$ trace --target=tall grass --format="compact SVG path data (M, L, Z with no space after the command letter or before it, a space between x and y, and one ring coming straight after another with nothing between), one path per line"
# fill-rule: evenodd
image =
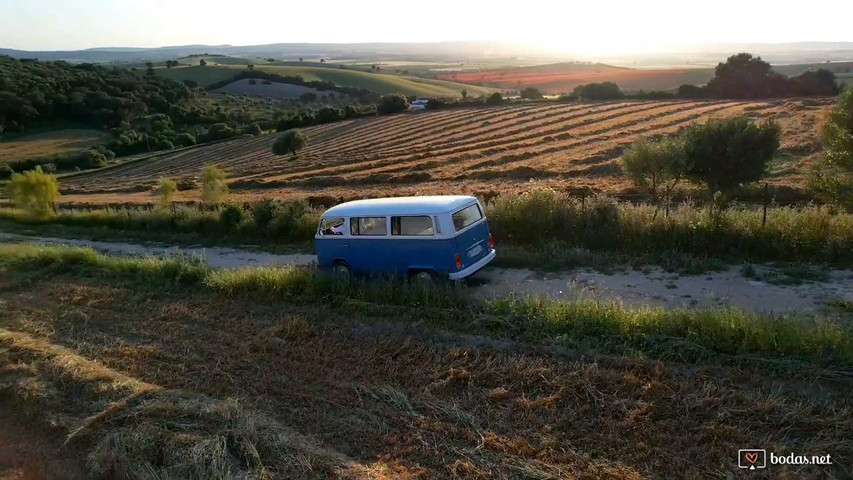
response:
M653 258L663 262L687 256L719 259L814 262L853 265L853 214L837 212L826 206L770 207L764 225L762 209L736 206L711 214L708 209L687 202L673 207L668 216L651 205L623 203L595 197L583 201L548 189L538 189L516 196L503 196L487 207L488 223L500 250L505 247L518 252L512 257L526 266L568 266L584 257L623 255L638 258ZM30 225L60 225L85 228L104 228L132 235L136 232L152 235L184 234L200 240L274 244L305 244L313 239L321 211L310 207L304 202L282 202L266 200L247 208L236 203L217 210L201 210L195 207L178 206L165 210L149 210L128 208L62 212L49 219L32 219L21 211L0 209L0 218Z
M635 255L683 253L703 257L733 258L769 261L811 261L847 264L853 263L853 214L835 212L826 206L776 207L768 208L766 224L762 225L763 213L760 208L733 207L711 214L708 209L685 203L673 208L668 217L651 205L633 205L595 197L582 201L551 190L540 189L517 196L500 197L487 211L490 228L497 242L507 242L515 245L541 248L557 242L567 248L580 247L596 252L608 252Z
M90 249L19 244L0 245L0 270L36 271L39 267L78 274L87 270L145 284L145 288L168 283L205 290L219 294L267 300L274 299L341 310L350 315L358 315L358 305L371 307L369 314L381 314L381 308L391 307L390 315L396 318L413 318L422 323L465 333L484 334L512 340L545 342L623 352L632 351L660 358L677 358L683 361L699 361L719 354L798 358L817 363L850 365L853 361L853 329L832 319L758 314L732 309L692 309L628 308L619 303L587 301L568 302L512 297L483 302L472 300L461 287L412 285L391 279L379 281L343 281L329 277L314 269L292 266L214 270L198 261L184 258L159 259L105 256Z

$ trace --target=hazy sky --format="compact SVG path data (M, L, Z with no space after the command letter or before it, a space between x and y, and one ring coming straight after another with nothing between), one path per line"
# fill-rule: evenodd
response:
M586 54L659 50L672 43L723 43L813 41L853 41L853 31L850 27L853 5L848 1L733 0L569 1L522 0L516 1L430 0L426 1L342 0L303 1L281 0L206 1L184 0L0 0L0 47L33 50L59 50L114 46L146 47L189 44L223 44L242 45L287 42L420 42L466 40L496 40L535 44L547 49Z

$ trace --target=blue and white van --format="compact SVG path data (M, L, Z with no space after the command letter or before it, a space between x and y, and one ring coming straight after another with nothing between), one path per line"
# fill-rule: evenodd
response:
M420 196L361 200L344 203L329 209L322 215L315 239L319 267L343 276L354 274L389 274L426 279L446 278L458 280L468 277L484 267L495 258L496 254L482 206L474 196Z

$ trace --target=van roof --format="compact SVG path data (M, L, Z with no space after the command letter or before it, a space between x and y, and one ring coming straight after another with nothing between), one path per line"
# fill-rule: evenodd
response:
M430 215L450 212L466 206L476 202L476 198L472 196L423 196L383 198L359 200L343 203L331 208L324 213L322 217L337 216L344 217L374 215L412 215L419 214Z

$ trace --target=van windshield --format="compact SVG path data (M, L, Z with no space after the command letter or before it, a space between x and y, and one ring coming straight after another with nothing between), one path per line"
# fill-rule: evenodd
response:
M473 204L453 214L452 218L456 231L459 231L469 226L483 218L482 213L478 204Z

